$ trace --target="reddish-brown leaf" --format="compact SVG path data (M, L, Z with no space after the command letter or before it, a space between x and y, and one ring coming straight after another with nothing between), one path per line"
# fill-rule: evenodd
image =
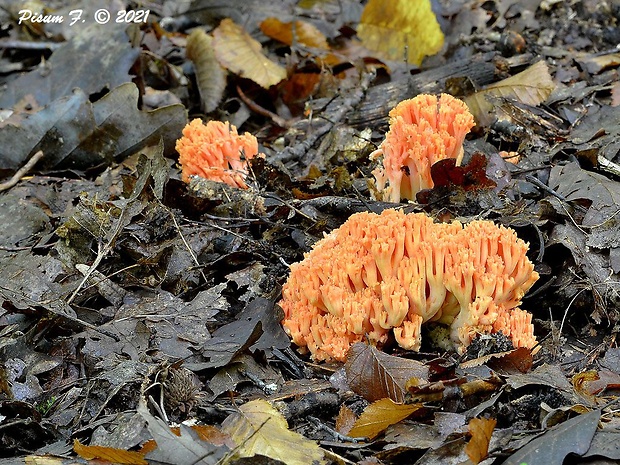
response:
M386 354L367 344L357 343L350 348L345 366L348 383L352 390L369 401L373 401L384 398L389 398L397 402L403 402L406 391L406 385L409 380L416 378L422 382L428 382L429 369L422 362L400 358Z

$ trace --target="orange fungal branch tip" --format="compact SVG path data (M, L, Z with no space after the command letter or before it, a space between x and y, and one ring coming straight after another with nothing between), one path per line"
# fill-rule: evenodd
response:
M383 166L373 171L377 189L383 200L398 202L402 199L414 199L418 191L434 187L430 172L431 166L438 161L447 158L455 158L457 166L461 163L464 154L462 145L466 135L475 124L473 116L464 102L447 94L441 94L439 98L433 95L421 94L414 98L400 102L390 113L390 128L378 149L371 154L371 158L383 157Z
M190 177L194 175L240 188L247 188L245 181L247 174L247 160L263 155L258 153L258 143L256 138L247 132L242 135L238 134L235 125L218 121L209 121L206 125L199 119L195 119L183 128L183 135L176 143L176 149L180 155L179 159L182 169L182 177L185 182L189 182Z

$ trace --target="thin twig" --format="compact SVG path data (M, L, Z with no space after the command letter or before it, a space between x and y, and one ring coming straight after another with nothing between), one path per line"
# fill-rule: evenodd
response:
M237 84L236 89L241 99L250 109L256 113L270 118L274 123L283 128L290 128L293 124L276 114L264 108L248 98Z
M531 182L539 188L566 203L571 203L568 199L557 192L553 189L546 185L535 177L530 175L526 175L525 177L527 181ZM580 205L571 205L576 209L586 214L588 210L584 207Z
M30 158L24 166L18 170L10 180L0 184L0 192L7 190L14 186L19 182L21 178L29 172L44 155L43 151L39 150Z
M55 50L62 46L64 43L50 42L36 42L20 40L9 40L5 39L0 41L0 48L9 49L34 50Z

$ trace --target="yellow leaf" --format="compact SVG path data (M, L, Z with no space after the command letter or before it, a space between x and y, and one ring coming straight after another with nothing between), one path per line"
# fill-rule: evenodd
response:
M207 113L214 111L217 107L223 95L226 85L226 72L221 67L216 59L212 43L214 40L201 29L196 29L187 37L186 56L193 62L203 110Z
M478 125L487 126L493 123L497 117L498 97L512 99L527 105L536 106L545 101L556 87L545 62L539 61L520 73L493 84L482 90L471 95L464 99L474 117Z
M111 447L97 446L89 446L81 444L77 439L74 442L74 451L81 457L87 460L91 460L96 459L119 464L134 465L148 465L148 462L144 458L143 453L112 448Z
M406 56L409 63L419 65L425 56L432 55L440 51L443 45L444 37L438 22L431 8L430 0L369 0L362 13L357 34L366 48L383 53L388 60L401 60Z
M250 36L241 26L227 18L222 20L219 26L213 31L214 41L213 45L217 59L226 68L242 77L250 79L266 89L287 77L286 69L270 60L263 54L261 44Z
M389 426L397 423L408 417L422 406L421 404L398 404L388 398L383 398L369 405L360 416L351 429L348 434L351 437L364 437L372 439L381 433Z
M288 465L305 465L313 463L324 463L324 453L316 443L289 429L285 418L267 401L258 399L247 403L239 408L239 412L231 415L222 422L222 431L228 434L237 445L236 453L241 457L251 457L258 454L280 461Z
M268 17L260 25L261 31L269 37L288 45L293 45L294 41L309 47L324 49L330 49L325 37L314 25L300 20L284 23L274 17Z
M484 460L488 454L488 448L492 434L496 424L496 419L486 419L472 418L469 423L469 430L471 434L471 438L465 448L465 451L470 459L475 464L477 464Z

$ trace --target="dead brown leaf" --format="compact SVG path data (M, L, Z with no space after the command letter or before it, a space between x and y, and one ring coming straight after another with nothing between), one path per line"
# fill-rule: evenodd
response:
M493 123L498 118L498 111L501 105L501 99L511 99L530 106L536 106L545 101L556 87L552 79L547 64L541 60L520 73L493 84L484 89L469 96L464 99L470 110L475 117L478 125L487 126Z
M283 22L274 17L269 17L260 23L260 30L269 37L291 46L295 43L299 43L309 47L317 48L326 50L330 48L324 35L313 25L304 21L299 20L292 22Z
M140 452L122 450L110 447L96 446L97 445L90 446L81 444L79 440L74 439L74 451L81 457L87 460L91 460L95 459L118 464L129 465L148 465L148 462L144 458L144 453Z
M350 431L353 427L357 419L356 415L350 408L343 404L340 409L338 416L336 418L335 424L335 428L339 433L344 435L348 435Z
M272 61L263 54L261 44L250 36L245 30L230 19L225 18L213 32L215 54L221 65L242 77L250 79L266 89L286 78L287 74L286 69Z
M363 343L356 343L350 348L345 366L348 383L352 390L369 401L373 401L387 397L397 402L403 402L405 395L407 382L414 378L426 383L430 371L423 363L389 355L378 350L374 347Z
M470 459L475 464L477 464L484 460L488 454L489 443L496 424L496 419L485 419L473 418L469 423L469 430L472 437L465 448L465 451Z

